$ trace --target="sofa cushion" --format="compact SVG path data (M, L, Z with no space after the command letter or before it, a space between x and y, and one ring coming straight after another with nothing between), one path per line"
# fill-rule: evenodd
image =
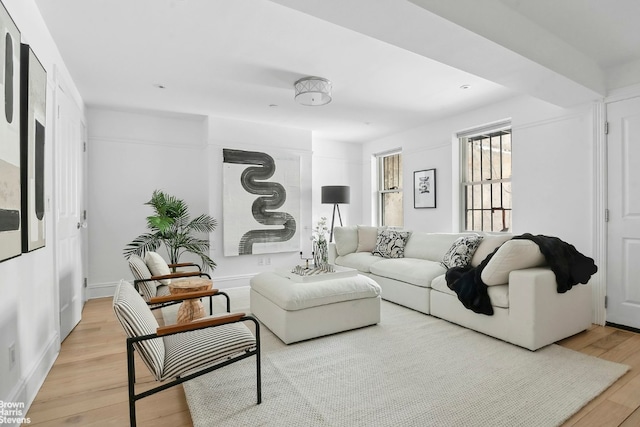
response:
M459 233L435 233L413 232L407 242L405 250L405 257L410 258L416 258L440 262L445 254L456 240L458 238L464 235Z
M260 294L284 310L293 311L330 304L367 298L377 298L381 293L381 288L374 280L363 275L358 275L340 278L323 280L302 285L276 273L264 272L253 277L250 282L251 289Z
M482 240L482 236L474 235L466 236L459 237L445 254L442 260L442 265L447 269L455 267L466 267L470 262L475 252Z
M509 274L511 271L541 266L545 264L545 259L539 249L538 245L530 240L519 239L513 240L513 239L505 242L496 252L484 268L481 274L481 280L489 286L500 285L508 283Z
M348 227L334 227L334 236L337 255L342 256L351 253L356 252L358 245L358 230L357 226L352 226Z
M446 270L437 262L412 258L403 258L399 259L385 259L371 265L371 273L380 276L408 283L422 287L430 287L431 283L434 278L443 274Z
M408 239L411 233L407 231L387 230L380 230L378 234L375 248L372 253L375 255L385 258L404 258L404 250Z
M336 265L352 268L359 270L360 272L369 273L371 272L370 267L373 264L381 261L381 257L375 256L370 252L356 252L336 257L335 262Z
M379 227L357 225L357 229L358 239L357 252L371 252L375 249L378 233L378 231L386 228L387 227L377 228Z
M470 265L473 267L477 267L482 261L498 247L508 240L509 240L514 236L511 234L500 233L502 234L487 234L483 235L483 239L473 255Z
M491 301L491 305L494 307L509 308L509 285L499 285L497 286L492 286L488 287L488 294ZM432 282L430 287L434 290L457 297L456 293L447 286L446 282L445 275L437 276ZM460 303L461 309L468 310L464 306Z

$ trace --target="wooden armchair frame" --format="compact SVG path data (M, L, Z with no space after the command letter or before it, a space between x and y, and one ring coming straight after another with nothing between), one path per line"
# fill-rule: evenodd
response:
M190 272L177 272L166 275L152 276L147 279L134 279L133 283L135 288L139 293L139 283L154 281L158 281L164 279L169 279L195 277L205 277L211 280L211 276L207 273L202 272L197 264L187 263L183 263L179 264L172 264L168 266L194 266L198 268L198 271ZM147 303L152 310L162 308L179 303L185 299L191 299L189 298L185 298L183 294L179 299L172 295L156 297L152 297ZM228 294L217 289L212 289L207 291L202 291L203 294L197 298L209 297L209 313L213 313L213 297L218 295L226 297L226 312L230 314L230 299Z

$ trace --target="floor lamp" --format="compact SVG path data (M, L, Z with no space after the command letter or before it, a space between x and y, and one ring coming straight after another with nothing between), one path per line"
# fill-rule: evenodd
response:
M334 204L331 225L330 238L329 242L331 242L333 237L334 223L336 211L338 212L339 222L340 220L340 226L344 226L343 225L339 208L339 204L350 204L350 186L323 186L321 189L321 203L326 204Z

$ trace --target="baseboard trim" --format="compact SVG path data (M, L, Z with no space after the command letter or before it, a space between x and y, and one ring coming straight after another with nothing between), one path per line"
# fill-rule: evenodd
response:
M8 397L7 401L24 403L25 407L22 414L26 414L43 384L59 353L60 345L59 335L55 332L51 337L37 361L25 377L21 378Z
M110 282L95 284L91 284L87 286L86 292L86 296L87 300L107 297L111 297L114 295L116 288L120 281L116 282Z

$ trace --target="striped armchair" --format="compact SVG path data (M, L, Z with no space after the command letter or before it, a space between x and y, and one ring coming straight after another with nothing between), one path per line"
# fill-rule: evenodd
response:
M171 298L168 284L173 280L182 278L197 277L205 277L211 279L210 275L201 271L199 266L193 263L171 264L165 264L166 272L173 268L195 267L198 271L180 271L158 275L154 275L145 260L137 255L131 255L128 260L129 267L134 277L134 286L150 306L152 310L177 303L172 297ZM213 313L213 304L212 300L213 296L219 295L226 298L226 311L230 313L230 300L227 294L217 289L212 289L209 291L203 291L202 297L209 296L209 313Z
M260 328L256 319L243 313L236 313L203 319L185 324L160 327L146 302L131 284L123 280L117 287L113 301L113 309L126 334L130 424L136 426L135 401L251 356L256 356L257 392L257 404L261 402ZM140 357L157 381L164 383L136 395L135 388L136 377L135 372L134 351L137 351ZM253 332L245 325L246 320L254 324Z

